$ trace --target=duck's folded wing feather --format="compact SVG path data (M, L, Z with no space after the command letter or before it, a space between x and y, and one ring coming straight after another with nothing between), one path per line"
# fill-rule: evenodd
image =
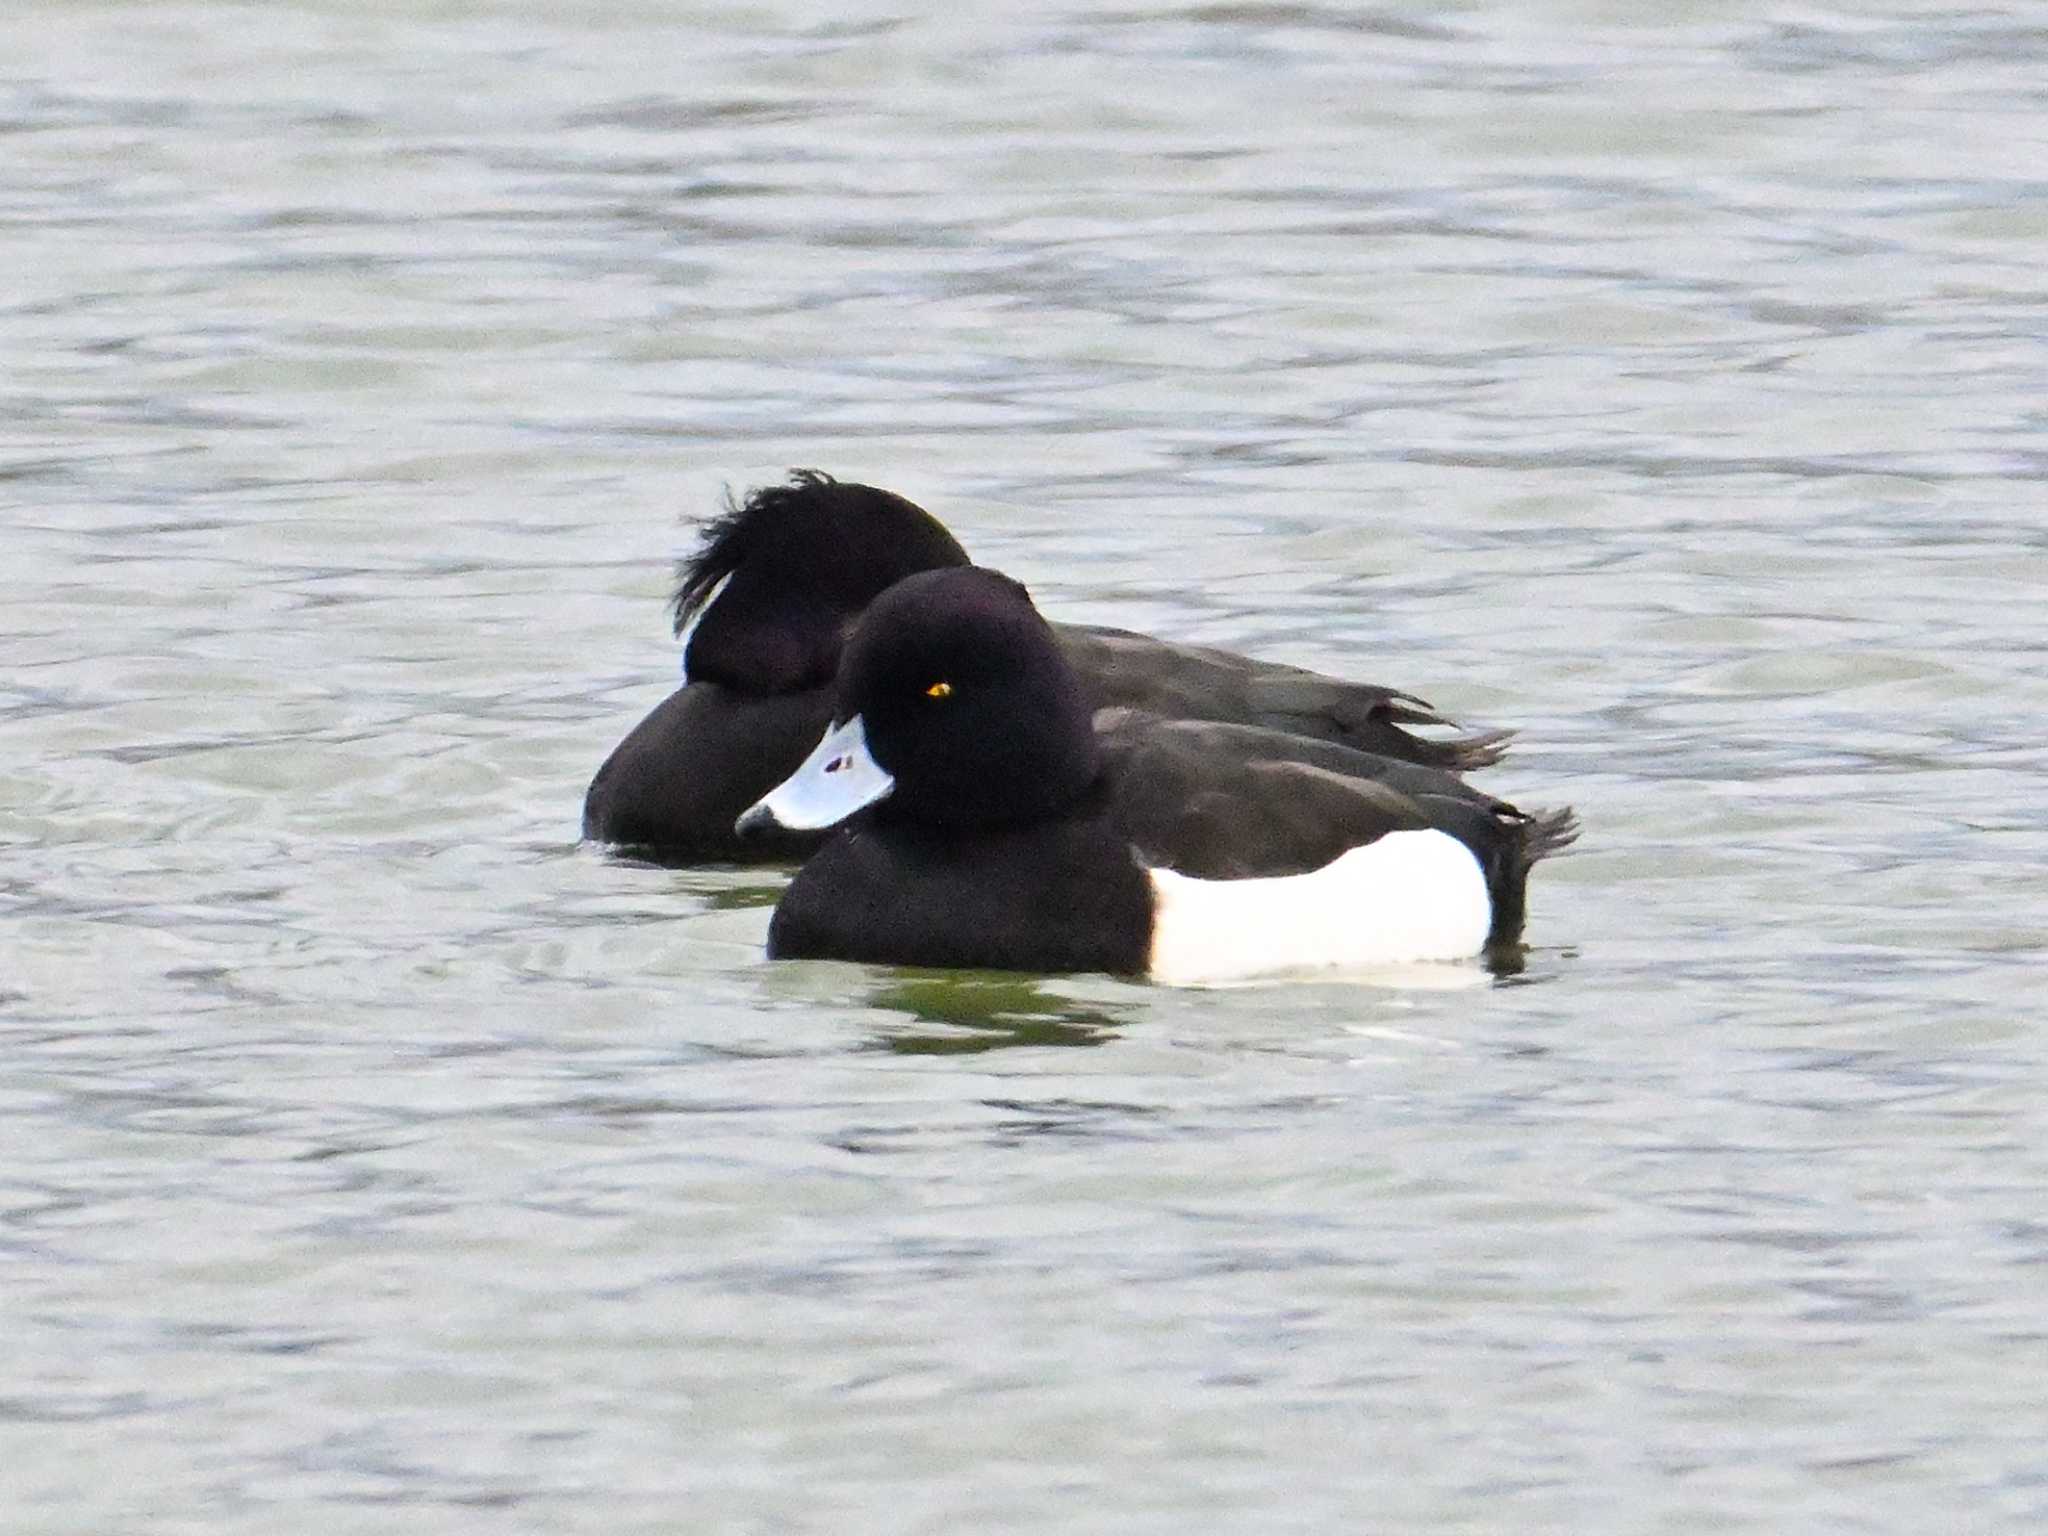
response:
M1500 731L1434 739L1413 734L1406 726L1456 727L1419 697L1383 686L1350 682L1209 647L1172 644L1141 634L1111 628L1055 625L1060 644L1099 708L1123 706L1171 718L1241 723L1343 744L1355 749L1455 771L1465 771L1499 761L1511 733Z
M1094 722L1110 771L1113 812L1142 861L1208 880L1306 873L1394 831L1432 828L1460 839L1480 861L1496 905L1496 939L1520 929L1523 881L1531 864L1569 844L1578 831L1571 811L1527 814L1442 770L1354 751L1337 744L1255 727L1159 718L1137 710L1100 710Z
M1403 780L1420 773L1436 788L1464 789L1451 774L1358 753L1334 743L1248 726L1168 719L1128 709L1098 711L1095 724L1108 763L1115 815L1143 861L1202 878L1227 879L1303 873L1392 831L1430 826L1429 812Z

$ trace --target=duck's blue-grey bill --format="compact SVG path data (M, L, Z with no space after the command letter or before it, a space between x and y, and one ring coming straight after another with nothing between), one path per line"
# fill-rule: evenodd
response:
M778 828L791 831L821 830L838 824L859 810L887 796L894 788L893 778L876 763L868 750L862 718L858 714L829 731L805 760L784 782L755 803L734 824L739 836Z

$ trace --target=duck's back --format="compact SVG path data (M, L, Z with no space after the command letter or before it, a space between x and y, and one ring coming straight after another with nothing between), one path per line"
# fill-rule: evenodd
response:
M1169 718L1245 724L1347 745L1355 749L1459 772L1495 763L1504 754L1508 731L1437 740L1414 735L1404 725L1448 726L1452 724L1416 696L1377 685L1350 682L1209 647L1181 645L1114 628L1054 624L1053 631L1096 708L1126 707Z

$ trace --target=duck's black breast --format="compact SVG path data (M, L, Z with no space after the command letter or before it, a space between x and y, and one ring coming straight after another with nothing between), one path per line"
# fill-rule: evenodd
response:
M1099 801L1078 814L1023 827L961 833L866 817L849 826L804 864L780 901L770 926L767 951L772 958L815 958L940 967L1143 974L1150 952L1153 906L1152 885Z
M799 854L820 844L822 833L781 833L739 841L733 830L736 819L766 790L794 771L831 723L832 695L830 687L759 696L700 681L679 689L641 721L605 761L586 792L583 823L584 837L646 848L663 859L760 859Z

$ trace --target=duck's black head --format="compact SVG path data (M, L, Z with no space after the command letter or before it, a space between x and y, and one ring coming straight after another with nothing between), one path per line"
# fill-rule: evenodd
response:
M894 782L881 815L947 826L994 826L1032 820L1057 812L1082 797L1100 776L1101 762L1088 703L1050 627L1036 611L1024 586L996 572L970 567L927 572L901 580L868 607L849 639L839 672L836 716L841 722L860 716L869 753Z
M907 499L871 486L840 482L816 471L798 470L787 485L760 488L707 526L698 551L681 565L672 608L678 635L695 623L684 653L685 676L754 693L790 692L824 683L835 676L847 627L870 602L907 574L968 564L968 555L937 520Z

